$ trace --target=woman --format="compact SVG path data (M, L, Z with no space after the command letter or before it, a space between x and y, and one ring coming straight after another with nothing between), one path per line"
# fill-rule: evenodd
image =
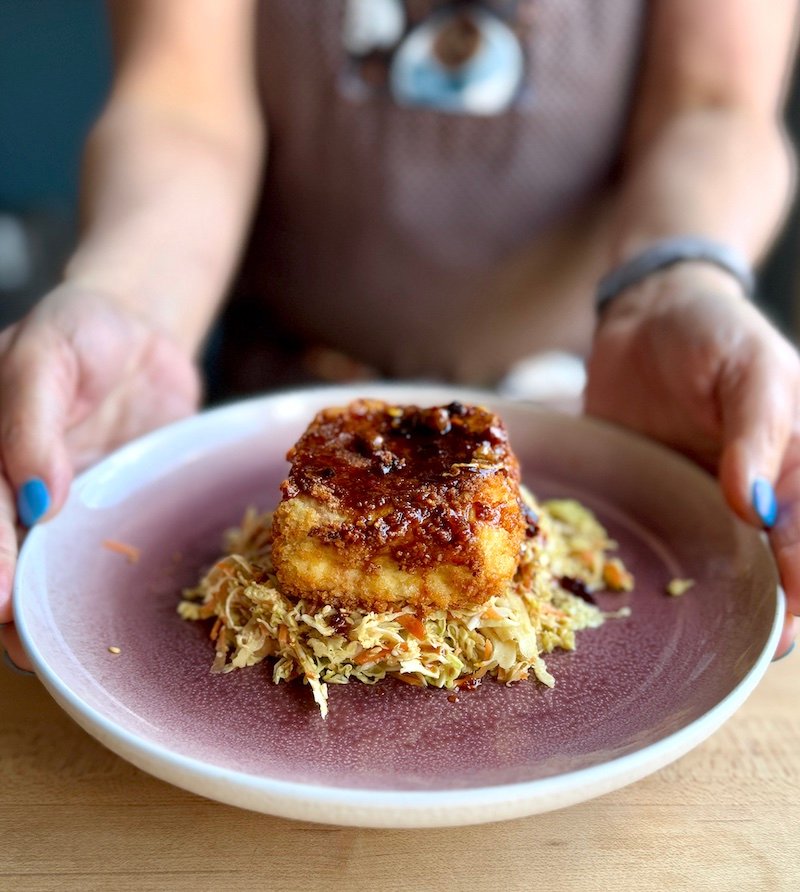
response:
M486 0L485 4L339 0L235 0L123 0L112 5L118 67L110 99L86 146L85 231L60 285L21 322L0 335L0 622L11 623L10 590L17 548L14 525L39 523L60 509L74 472L133 436L194 411L201 391L196 359L238 262L253 208L258 208L239 293L264 342L288 333L300 344L327 344L385 373L492 382L518 357L546 346L590 354L586 410L663 441L717 472L725 497L740 517L769 532L790 606L778 652L790 648L800 607L800 374L796 352L747 299L748 264L759 261L775 233L790 194L791 161L779 120L784 82L793 44L795 2L778 0L768 10L753 0L658 0L646 5L634 0ZM0 630L11 660L26 664L12 625ZM602 287L609 300L596 319L593 297L598 279L611 270Z

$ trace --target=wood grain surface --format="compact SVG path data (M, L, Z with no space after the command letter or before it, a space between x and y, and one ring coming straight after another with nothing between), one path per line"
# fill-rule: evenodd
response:
M800 878L800 651L773 666L745 706L704 745L651 777L602 798L558 812L504 823L465 828L418 831L360 830L286 821L210 802L145 775L96 743L59 709L34 678L17 676L0 666L0 888L5 892L92 890L319 890L491 890L497 892L564 890L731 890L761 892L797 889Z

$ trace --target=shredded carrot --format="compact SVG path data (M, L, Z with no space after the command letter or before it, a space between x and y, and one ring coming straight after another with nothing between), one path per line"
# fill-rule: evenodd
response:
M222 617L217 617L215 622L209 634L209 636L212 641L216 641L223 623Z
M466 675L456 679L455 684L460 688L464 686L470 686L475 684L476 679L480 677L477 672L472 674Z
M555 617L559 619L567 619L568 615L564 612L546 603L539 604L540 611L546 613Z
M199 614L199 619L205 619L209 618L214 615L215 605L213 601L209 601L207 604L200 605Z
M393 673L393 677L409 685L420 687L424 687L424 683L417 677L411 674Z
M482 619L489 620L500 620L504 619L503 615L495 608L493 606L489 606L482 614Z
M369 663L376 662L391 653L392 648L373 648L369 650L363 651L354 658L353 662L358 665L363 665Z
M613 558L605 562L603 568L603 579L606 585L610 588L617 591L626 591L630 590L633 584L633 577L624 567L618 559Z
M409 614L402 614L397 617L397 622L411 634L420 640L424 640L426 636L424 625L416 616Z
M101 545L106 548L125 557L129 563L134 564L139 561L141 554L140 549L132 545L111 539L105 539Z
M488 661L491 657L494 649L492 641L489 638L485 638L484 644L483 659Z
M223 558L214 565L213 570L217 571L225 576L229 576L233 574L233 568L231 565L232 562L227 558Z

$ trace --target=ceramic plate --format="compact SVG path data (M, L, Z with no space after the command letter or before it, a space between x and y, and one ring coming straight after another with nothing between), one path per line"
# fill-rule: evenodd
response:
M603 607L632 606L632 616L580 634L577 651L546 658L557 683L551 691L531 680L509 687L490 681L451 704L446 692L409 687L398 682L330 687L330 717L322 721L308 690L299 684L272 686L267 664L221 676L209 674L213 648L203 624L182 622L175 612L180 593L219 552L222 530L238 521L246 506L272 507L278 498L287 450L319 408L365 395L425 405L470 398L451 389L365 385L361 388L307 390L255 399L199 415L130 444L79 478L61 515L30 533L22 552L14 591L20 632L40 678L63 708L91 734L142 769L191 791L238 806L298 819L368 826L442 826L492 821L559 808L610 791L657 770L706 738L742 704L769 664L779 634L782 603L775 566L761 536L731 516L710 477L676 455L613 427L483 396L506 420L527 483L537 495L576 497L599 513L638 580L633 594L606 596ZM102 545L109 538L139 547L142 557L134 564ZM665 585L674 577L693 577L696 586L679 599L665 595Z

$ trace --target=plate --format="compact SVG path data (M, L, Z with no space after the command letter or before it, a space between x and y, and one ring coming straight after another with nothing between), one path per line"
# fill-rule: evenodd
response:
M724 504L713 479L677 455L607 424L435 386L366 386L289 392L238 403L193 417L128 445L77 479L61 515L31 532L21 552L14 593L19 630L40 679L60 705L94 737L145 771L196 793L241 807L297 819L359 826L412 827L474 824L548 811L602 794L656 771L708 737L745 701L766 669L779 636L783 601L773 560L760 534L736 519ZM538 496L575 496L599 514L638 581L631 595L607 595L606 607L632 606L632 616L580 633L577 651L554 653L546 659L557 681L552 691L532 681L508 687L491 680L451 704L446 692L414 688L397 682L330 687L330 717L323 721L304 685L271 685L268 664L219 676L209 674L213 648L203 624L182 622L175 612L180 593L219 552L222 531L238 521L246 506L273 507L286 469L285 454L319 408L367 395L399 402L434 404L457 399L489 403L503 415L526 482ZM674 577L693 577L697 585L679 599L665 595L665 584ZM136 564L102 545L108 538L135 545L142 555Z

